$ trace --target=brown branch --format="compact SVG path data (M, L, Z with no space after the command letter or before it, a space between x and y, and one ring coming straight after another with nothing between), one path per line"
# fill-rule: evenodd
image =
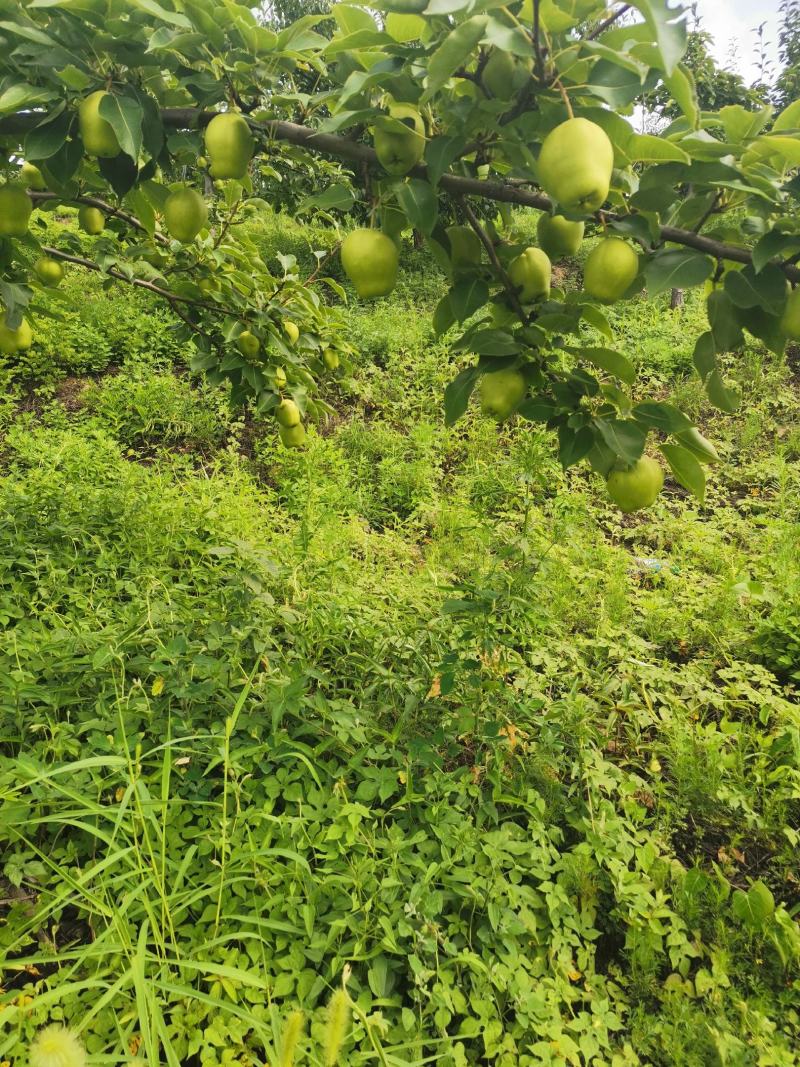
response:
M586 40L591 40L595 39L608 29L633 6L627 3L607 18L601 23L587 36Z
M248 119L253 130L313 151L379 168L374 148L337 135L318 132L308 127L282 121L258 123ZM547 196L498 181L481 180L458 175L443 174L438 186L455 197L472 196L549 211L553 205ZM747 264L751 263L751 254L748 249L732 245L686 230L670 226L660 226L661 240L693 248L717 258ZM214 116L214 112L203 112L190 108L172 108L161 111L163 123L172 128L194 128L206 126ZM42 112L26 112L0 119L0 133L22 133L38 125L44 116ZM800 268L781 262L780 267L791 281L800 283ZM410 176L427 178L427 169L423 164L411 169ZM613 221L620 216L607 214L608 221Z
M98 208L110 217L117 217L133 228L141 231L150 235L145 226L134 216L96 197L85 195L81 195L74 197L62 197L54 193L33 191L29 190L28 195L35 202L57 200L61 202L84 204ZM160 233L155 233L152 238L163 245L169 245L169 239Z
M500 279L505 289L511 306L523 324L527 324L527 317L523 309L516 289L508 274L497 256L496 251L489 237L472 210L466 199L462 198L459 203L471 227L478 237L486 250L493 268Z
M237 315L237 313L229 308L182 296L146 280L137 278L131 278L122 272L112 267L104 269L98 264L91 260L70 254L50 246L42 246L42 251L52 258L56 258L109 276L115 279L152 292L173 304L177 302L190 306L201 308L222 315Z
M544 59L541 45L540 34L540 0L533 0L533 43L536 59L537 78L541 84L545 81L545 74Z

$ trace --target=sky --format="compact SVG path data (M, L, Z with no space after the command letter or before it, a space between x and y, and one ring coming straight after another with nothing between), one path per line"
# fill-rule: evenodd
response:
M758 70L755 60L755 34L751 31L762 22L766 23L764 28L765 38L769 45L767 51L777 69L778 63L777 43L779 22L779 0L696 0L697 12L701 19L701 27L714 37L713 55L719 64L726 64L731 44L736 43L738 58L735 69L750 83L758 77Z

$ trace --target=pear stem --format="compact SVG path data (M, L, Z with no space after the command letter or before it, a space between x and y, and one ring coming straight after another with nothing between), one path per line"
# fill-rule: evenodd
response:
M574 117L573 109L566 90L560 80L561 79L556 79L554 83L555 87L558 89L567 112L569 119L573 119Z

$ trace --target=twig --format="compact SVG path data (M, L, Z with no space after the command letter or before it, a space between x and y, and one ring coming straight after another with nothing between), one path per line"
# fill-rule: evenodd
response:
M536 59L537 78L541 84L545 81L544 59L541 46L540 35L540 0L533 0L533 43Z
M527 324L527 317L522 307L515 287L504 267L500 262L490 238L481 225L465 198L461 198L459 203L471 227L478 237L486 250L493 268L500 279L505 289L511 306L523 324Z
M107 275L115 279L152 292L172 303L176 302L204 309L220 315L237 315L237 312L229 308L182 296L146 280L137 278L130 278L122 272L112 267L104 269L98 264L91 260L70 254L50 246L42 246L42 250L49 256Z
M574 119L574 114L567 92L559 78L556 78L553 84L559 91L568 114L569 119Z
M597 26L591 33L589 33L586 39L591 40L595 39L608 29L633 6L627 3Z
M63 203L79 203L98 208L110 217L117 217L132 227L150 235L145 226L134 216L96 197L85 195L81 195L74 197L63 197L51 192L40 192L28 190L28 195L34 202L58 200ZM154 240L163 245L169 245L169 239L157 231L153 236Z

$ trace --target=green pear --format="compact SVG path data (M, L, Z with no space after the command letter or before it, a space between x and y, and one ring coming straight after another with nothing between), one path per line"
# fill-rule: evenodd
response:
M480 265L482 250L481 241L471 227L464 225L451 225L446 230L450 244L450 258L454 272L455 271Z
M198 192L189 188L183 188L170 194L164 205L164 217L166 228L171 236L182 243L188 243L193 241L206 224L208 216L206 203Z
M253 360L257 357L260 350L260 342L257 336L248 330L244 330L238 336L236 340L237 347L242 355L249 360Z
M86 152L90 155L102 158L113 158L120 154L121 149L115 131L109 122L100 116L99 111L100 104L108 94L102 90L97 90L81 101L78 109L79 131Z
M570 221L562 215L551 215L544 213L540 216L537 226L537 234L540 246L552 261L565 257L575 255L583 239L585 226L583 221Z
M412 14L401 14L393 12L387 15L385 22L385 31L396 41L400 43L408 43L422 38L426 31L427 27L425 20L418 15Z
M287 320L283 321L283 329L291 344L296 344L300 335L300 331L298 327L294 322Z
M11 354L30 348L33 340L32 330L27 320L23 319L17 329L12 329L7 326L5 314L0 314L0 354Z
M530 79L533 65L530 58L524 59L494 47L481 73L481 83L491 96L500 100L509 100L519 92Z
M301 413L296 403L292 399L283 398L275 409L275 415L280 425L284 427L289 428L299 425L301 421Z
M343 269L354 286L359 297L367 299L388 295L393 289L396 283L399 261L398 248L391 239L378 230L361 228L353 231L343 241L340 252Z
M287 447L301 447L305 444L306 434L305 428L300 421L297 424L290 427L282 425L279 426L279 436L282 443Z
M323 353L323 360L325 367L328 371L334 372L339 368L340 362L340 358L338 354L334 349L326 348Z
M789 295L780 320L780 328L782 332L788 338L795 340L800 340L800 286L791 291Z
M283 389L287 384L287 377L284 368L279 366L274 369L274 384L277 389Z
M606 484L609 498L626 514L651 506L660 492L664 481L663 471L657 461L644 455L626 470L615 470L609 474Z
M210 175L216 179L241 179L246 175L249 164L254 154L255 142L248 123L242 115L232 112L227 112L215 115L206 128L204 139L206 153L210 162Z
M39 168L30 162L24 162L20 168L19 177L22 184L27 188L36 191L42 191L47 188L45 180Z
M27 233L31 214L33 209L33 204L24 187L13 182L0 186L0 237L22 237Z
M482 412L501 422L508 418L516 409L525 397L527 390L526 380L518 370L501 370L488 373L482 376L479 389Z
M604 130L596 124L584 118L574 118L561 123L545 137L538 159L537 170L539 183L551 198L571 213L593 213L602 206L608 196L614 159L613 147Z
M376 127L373 134L374 145L378 160L385 171L394 176L404 176L421 160L425 150L425 127L419 111L411 105L395 104L389 108L389 116L407 128L404 132Z
M79 210L78 215L78 220L80 228L90 235L96 235L101 234L105 226L105 217L103 212L98 208L87 205L82 205Z
M47 287L57 287L63 279L64 275L64 269L62 265L58 260L48 257L40 257L35 262L33 266L34 271L41 282Z
M592 251L587 258L584 269L583 287L587 294L605 302L613 302L624 296L637 276L639 268L639 259L633 248L620 238L610 237L602 240Z
M509 278L519 291L519 298L522 303L529 303L538 299L547 299L550 293L551 271L551 264L549 258L541 249L531 246L513 260L508 269Z

